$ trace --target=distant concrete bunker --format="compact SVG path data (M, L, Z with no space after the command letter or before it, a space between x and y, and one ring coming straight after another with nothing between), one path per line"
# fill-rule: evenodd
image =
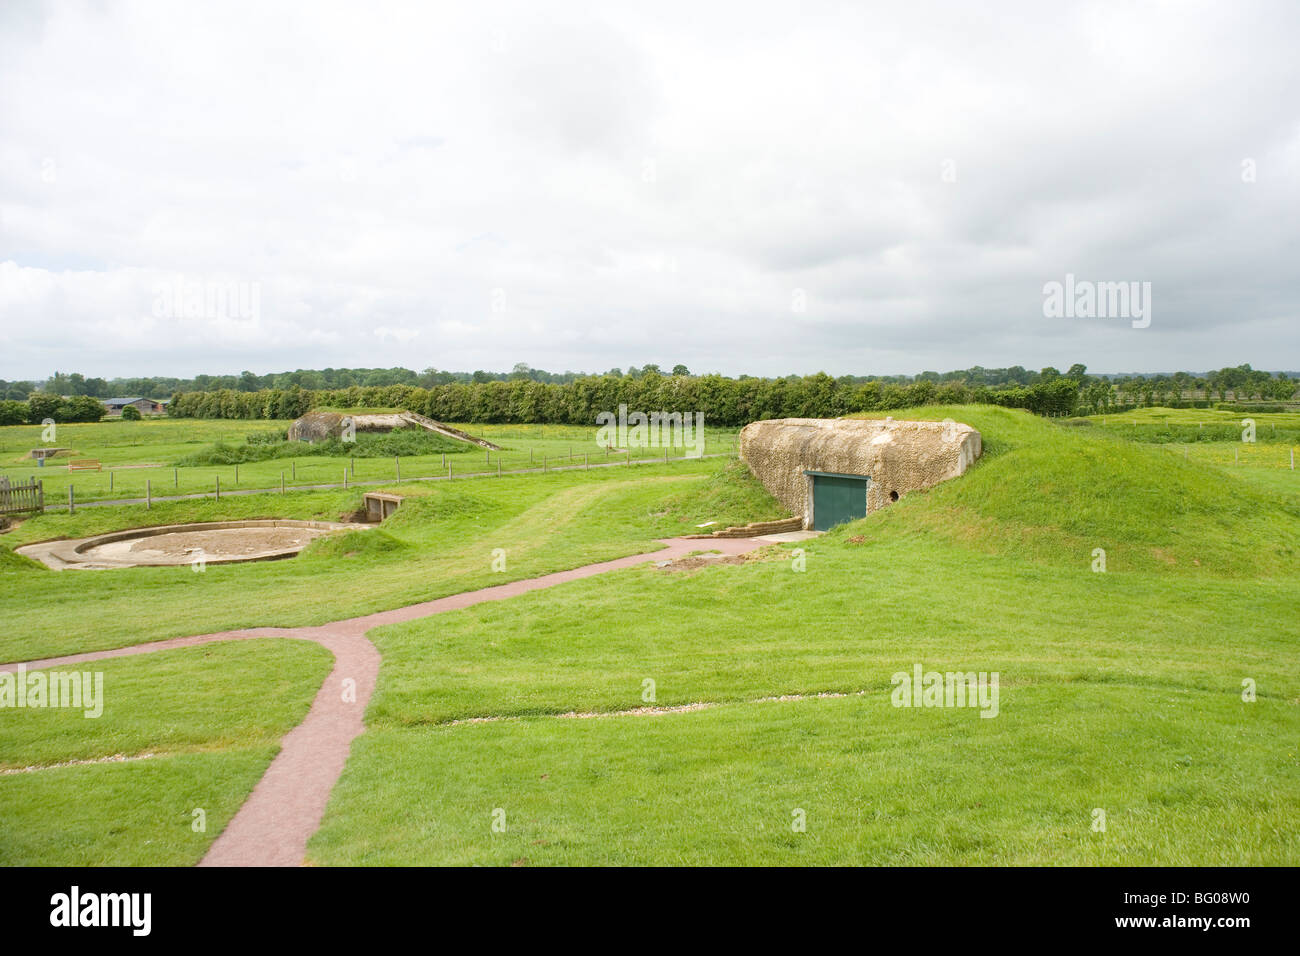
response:
M456 440L471 443L490 450L502 450L495 443L410 411L350 415L338 412L312 411L292 422L287 432L287 440L313 442L333 438L344 438L350 426L353 432L372 432L387 433L399 428L416 427Z
M805 529L824 530L873 512L908 493L962 475L982 454L982 436L970 426L949 421L940 422L851 419L814 419L794 418L753 422L741 430L739 455L766 489L796 516L802 516Z

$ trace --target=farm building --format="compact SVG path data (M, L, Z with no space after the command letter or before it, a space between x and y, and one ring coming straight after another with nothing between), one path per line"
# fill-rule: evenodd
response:
M751 423L741 431L739 455L769 492L796 516L802 516L805 529L823 530L862 517L896 500L902 495L960 475L982 454L982 435L967 425L945 422L843 419L778 419Z
M166 402L153 400L141 397L127 397L125 398L113 398L101 400L109 416L121 415L123 409L129 406L134 406L143 415L155 415L163 413L166 409Z

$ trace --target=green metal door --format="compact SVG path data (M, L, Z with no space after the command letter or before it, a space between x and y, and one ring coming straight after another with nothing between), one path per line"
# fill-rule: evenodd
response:
M837 525L866 516L866 500L869 477L813 472L808 472L812 482L813 508L813 530L828 530Z

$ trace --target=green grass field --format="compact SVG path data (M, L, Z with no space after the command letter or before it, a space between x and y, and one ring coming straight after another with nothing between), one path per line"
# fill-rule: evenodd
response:
M345 468L350 482L392 482L400 475L403 481L447 475L448 469L441 453L394 458L341 458L304 455L233 465L185 465L179 463L220 443L241 446L248 436L287 429L289 421L162 419L133 422L116 420L98 423L58 425L54 442L42 442L42 426L0 427L0 474L15 482L41 478L48 506L66 506L69 484L77 502L196 494L215 494L219 480L221 492L255 489L295 488L343 482ZM544 425L457 425L464 430L503 447L499 453L461 442L457 453L444 456L454 476L548 468L592 465L627 460L627 455L610 453L596 442L597 428ZM734 452L737 429L706 429L704 451L709 455ZM50 459L43 468L27 456L32 449L48 446L72 448L72 454ZM68 457L98 459L103 471L67 471ZM665 449L645 448L630 450L632 461L662 459ZM681 458L695 450L678 447L667 449L670 458Z
M384 659L367 721L308 853L312 864L1296 864L1300 852L1300 479L1258 415L1258 443L1200 442L1193 447L977 406L913 410L893 417L952 418L981 429L986 455L964 476L809 542L768 548L753 561L683 572L644 566L370 632ZM235 626L313 624L648 549L709 519L735 524L782 513L740 466L724 459L399 486L410 499L382 528L319 543L296 560L208 569L53 572L0 560L0 658L8 660L107 647ZM5 862L58 852L64 834L92 833L110 814L77 794L92 773L125 823L101 861L184 862L198 857L187 836L125 809L134 787L182 804L207 785L228 817L273 751L269 745L293 709L211 711L207 693L248 686L247 661L217 659L188 699L179 685L155 725L142 717L80 732L74 721L42 727L0 711L0 751L25 764L135 749L163 749L164 757L0 776L22 834ZM230 516L334 517L355 507L360 492L337 490L93 509L32 519L0 538L5 545L131 525ZM892 674L924 670L997 672L1000 698L995 719L972 708L891 707ZM311 659L278 678L309 699ZM112 664L149 685L148 656ZM29 808L33 799L63 808L61 822ZM489 570L494 547L508 553L506 575Z
M732 482L719 487L711 478L726 464L720 459L571 472L474 479L400 488L418 492L380 528L346 533L346 538L319 542L294 560L209 567L199 575L188 566L125 569L112 572L51 572L39 567L12 568L0 596L0 613L8 624L0 636L0 660L33 659L242 627L318 624L658 548L656 539L693 531L707 519L735 524L781 514L751 478L738 494ZM29 520L3 538L6 547L58 537L79 537L117 528L228 518L277 517L335 519L360 507L361 492L328 491L163 503L146 512L143 506L85 509L73 515L53 513ZM492 570L493 549L506 549L506 572Z
M86 718L79 709L21 708L3 710L0 720L0 865L189 865L196 863L246 798L278 750L280 738L301 720L331 666L330 654L318 646L300 641L251 640L216 644L58 668L103 673L104 708L99 718ZM195 810L203 811L203 829L195 829Z
M1242 436L1251 421L1255 422L1255 438L1257 442L1279 443L1300 449L1300 412L1259 413L1213 409L1177 409L1157 407L1135 409L1118 414L1101 414L1070 420L1068 424L1101 426L1107 433L1139 442L1190 444L1205 442L1243 443Z

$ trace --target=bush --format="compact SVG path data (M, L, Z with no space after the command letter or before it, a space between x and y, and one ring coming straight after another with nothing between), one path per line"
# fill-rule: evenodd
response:
M287 430L275 430L248 434L245 438L245 442L250 445L272 445L287 441Z
M344 442L337 437L313 443L285 440L280 432L247 435L245 444L234 446L219 441L208 448L177 460L174 464L181 467L227 465L283 458L306 456L373 458L443 454L461 454L475 449L471 445L420 429L400 429L387 434L359 433L354 442Z
M1215 405L1215 409L1234 412L1251 413L1281 413L1289 411L1287 406L1279 404L1248 404L1232 402L1220 402Z
M140 421L142 418L141 412L135 407L129 405L122 408L121 419L125 421Z
M0 426L15 425L26 423L29 417L29 407L27 402L15 400L0 401Z
M105 407L101 401L90 396L77 396L70 399L63 400L56 416L56 421L83 423L91 423L100 421L106 413Z
M27 402L27 421L32 424L40 424L47 418L62 423L80 423L97 422L103 418L106 410L101 401L89 396L76 396L69 399L41 392L31 392Z
M28 421L32 424L41 424L46 418L59 421L61 409L64 403L60 396L39 392L31 392L28 398Z

